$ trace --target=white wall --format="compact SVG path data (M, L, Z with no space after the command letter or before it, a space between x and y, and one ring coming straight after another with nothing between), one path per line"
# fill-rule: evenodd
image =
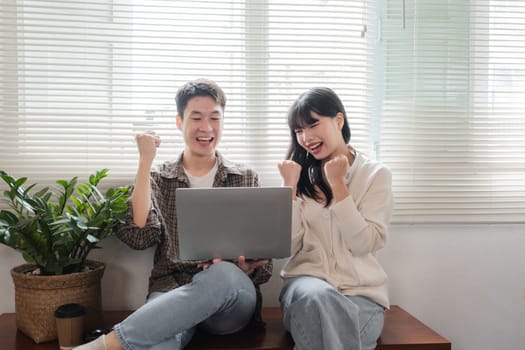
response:
M453 350L506 350L525 349L525 302L522 297L525 286L525 225L394 225L391 229L391 237L388 246L378 255L390 277L391 302L402 307L451 341ZM126 309L139 307L145 298L153 251L133 251L115 238L104 241L103 248L95 251L89 257L107 262L107 268L103 280L103 301L105 309ZM3 282L0 286L0 312L14 312L14 291L9 271L11 267L23 262L19 254L4 246L0 246L0 278ZM263 288L266 306L276 306L280 282L277 271L284 261L277 261L274 276Z
M451 340L453 350L500 350L525 349L525 302L522 297L525 286L525 225L476 225L454 226L450 225L434 226L412 225L414 226L393 226L391 230L391 240L387 248L381 252L380 258L390 278L390 293L392 302L401 306L442 335Z

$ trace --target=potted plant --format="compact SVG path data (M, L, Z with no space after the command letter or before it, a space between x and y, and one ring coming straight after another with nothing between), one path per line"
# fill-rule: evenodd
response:
M12 269L11 273L15 286L15 308L17 316L17 327L37 343L56 339L56 328L53 313L58 306L68 303L79 303L86 308L87 328L95 327L101 316L101 294L100 281L105 267L104 263L87 260L87 256L92 249L97 248L100 241L112 234L115 227L124 221L124 217L128 207L128 201L131 191L131 186L109 188L103 195L97 186L107 175L109 169L102 169L89 176L88 182L79 182L77 176L69 180L58 180L54 188L47 187L37 190L34 184L24 188L27 178L16 178L1 170L0 177L9 187L3 194L10 208L0 210L0 242L20 252L27 263Z

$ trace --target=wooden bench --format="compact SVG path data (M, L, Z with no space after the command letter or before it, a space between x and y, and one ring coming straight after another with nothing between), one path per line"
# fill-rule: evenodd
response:
M191 350L273 350L280 349L293 350L293 342L289 334L284 330L281 320L281 312L279 308L263 308L263 318L266 323L265 331L251 330L246 330L233 335L221 336L214 336L198 333L186 349ZM451 350L451 343L398 306L393 306L385 315L385 325L376 350ZM56 341L39 344L35 344L32 340L16 329L16 315L12 313L0 315L0 349L5 350L57 350L58 346ZM105 311L104 316L104 327L110 327L130 314L130 311Z

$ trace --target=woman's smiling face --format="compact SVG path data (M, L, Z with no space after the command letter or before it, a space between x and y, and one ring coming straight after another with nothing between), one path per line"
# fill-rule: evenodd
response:
M320 115L312 111L311 116L314 122L294 130L298 144L318 160L327 160L332 158L338 153L338 149L341 148L341 141L344 147L344 142L341 135L341 127L343 123L343 116L340 112L336 117L329 117Z

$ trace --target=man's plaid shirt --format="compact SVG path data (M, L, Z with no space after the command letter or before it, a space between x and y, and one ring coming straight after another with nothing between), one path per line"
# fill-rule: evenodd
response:
M154 263L149 282L149 293L156 292L165 292L190 282L195 274L203 269L197 267L198 261L181 261L178 257L178 242L175 193L177 188L184 188L189 187L189 182L182 165L182 152L177 160L166 162L151 172L152 207L145 227L140 228L133 224L131 203L126 219L126 223L119 228L116 234L122 241L134 249L145 249L156 245ZM217 152L218 169L214 181L214 187L259 187L257 172L238 164L233 164L224 158ZM271 260L269 263L256 269L250 276L256 286L268 281L271 276L273 266ZM261 291L257 288L259 296Z

